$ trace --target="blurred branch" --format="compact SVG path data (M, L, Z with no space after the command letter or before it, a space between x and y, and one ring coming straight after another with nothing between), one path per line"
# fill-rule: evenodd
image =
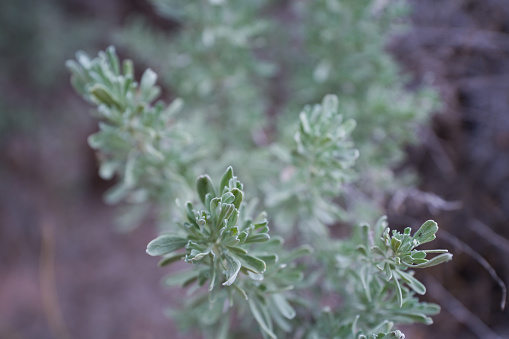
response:
M501 304L500 305L501 310L504 310L505 308L507 296L507 288L505 284L501 278L497 274L495 270L488 262L488 261L468 245L455 236L445 230L441 230L442 238L450 243L450 244L464 252L470 256L475 260L489 273L492 278L499 286L502 292Z
M451 178L457 175L453 161L450 158L446 150L435 133L430 130L426 130L423 132L422 143L425 145L429 146L430 154L435 163L442 173L444 175L449 178Z
M493 245L506 252L509 253L509 240L508 240L494 232L491 228L477 219L473 219L473 220L470 224L471 229L477 234L482 237Z
M444 27L429 27L419 26L415 28L414 34L419 34L419 39L413 39L414 44L425 45L436 45L460 48L466 48L497 51L502 50L509 51L509 35L499 32L476 29L471 29Z
M456 320L464 325L477 335L479 338L488 339L501 339L503 338L493 331L483 322L462 304L450 293L434 278L430 275L427 276L426 281L428 289L435 299L441 301L440 303ZM445 232L442 229L441 232Z
M456 210L462 208L462 201L448 201L433 193L428 192L424 192L420 190L413 188L404 188L406 189L401 189L396 192L388 204L389 208L396 211L400 210L403 204L407 199L411 199L417 202L423 203L431 214L435 215L440 211L445 211Z

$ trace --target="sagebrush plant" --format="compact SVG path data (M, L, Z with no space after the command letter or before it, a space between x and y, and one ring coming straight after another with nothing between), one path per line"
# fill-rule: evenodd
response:
M159 0L153 2L163 14L181 22L179 32L171 39L145 29L139 22L119 38L125 44L141 41L136 53L168 75L165 84L179 97L167 105L160 99L156 73L148 68L137 82L132 61L120 61L113 46L93 58L80 51L75 61L68 62L74 88L97 109L100 130L89 138L89 143L98 153L100 177L118 182L105 196L108 203L121 203L128 210L122 217L134 227L150 207L156 210L162 234L147 245L147 254L161 257L160 267L177 262L187 263L177 272L171 270L164 283L188 289L182 303L168 312L184 329L201 328L205 338L259 337L270 338L404 338L396 324L420 322L429 324L440 307L416 299L427 290L414 276L412 269L431 267L453 258L446 250L418 250L417 246L434 240L438 227L434 221L425 221L418 230L390 231L385 218L370 219L382 209L383 197L402 182L386 183L403 144L411 139L411 130L432 106L433 99L404 91L394 66L383 50L383 38L395 13L390 8L373 10L370 1L321 1L297 4L293 10L305 19L280 30L270 15L271 4L264 1L243 2L209 1L198 2ZM285 100L276 119L271 112L276 106L270 92L279 90L272 84L286 66L294 70L286 79L294 94ZM349 238L335 239L329 228L341 222L354 224ZM292 46L287 40L297 24L300 34ZM294 58L289 56L287 47L303 49Z

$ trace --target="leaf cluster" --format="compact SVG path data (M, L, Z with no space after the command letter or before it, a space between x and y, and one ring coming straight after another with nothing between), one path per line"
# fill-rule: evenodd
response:
M434 221L426 221L412 237L410 228L406 228L403 233L393 230L391 235L385 218L380 218L373 228L363 224L355 227L354 233L350 239L341 241L337 244L335 262L328 264L336 267L335 273L329 274L328 278L333 286L342 282L343 284L338 292L343 295L345 304L340 313L326 312L321 315L325 333L339 333L337 337L357 336L358 330L371 335L386 327L386 334L396 324L419 322L429 324L433 321L429 316L438 313L440 309L438 305L421 302L414 295L424 295L426 290L424 285L414 277L414 272L407 269L412 268L426 268L452 260L452 255L445 250L416 250L419 245L434 240L438 227ZM338 321L333 327L327 319L331 317ZM430 259L425 258L430 253L438 255ZM331 252L324 256L330 258Z
M190 195L190 184L194 179L194 174L189 169L200 157L196 144L190 132L176 118L183 105L182 100L177 99L167 106L161 101L156 101L162 90L156 85L157 75L150 69L146 69L138 83L134 77L134 67L131 59L120 62L113 46L99 53L98 57L91 59L88 55L81 51L76 54L76 61L70 59L66 64L72 75L71 82L76 91L97 107L96 114L99 119L99 130L88 138L89 145L96 150L100 159L99 175L105 180L117 177L117 184L107 192L105 198L106 202L113 204L121 201L138 204L150 201L165 205L179 197ZM126 216L133 218L132 213Z
M355 121L351 119L344 120L343 115L339 113L339 103L336 95L328 95L323 98L322 103L312 106L306 106L299 116L299 124L295 129L293 142L289 148L282 144L276 144L272 146L273 153L282 163L283 169L278 185L267 185L263 193L267 197L265 202L268 207L275 210L276 222L281 229L288 231L296 226L302 229L312 229L315 234L327 234L326 226L331 224L340 219L342 214L341 208L332 202L341 192L342 187L345 182L351 182L355 176L353 168L359 155L351 139L351 134L356 125Z
M147 245L147 254L161 257L160 267L179 262L184 269L168 274L164 284L188 289L183 305L170 311L172 317L188 328L201 328L205 338L253 337L253 325L258 326L264 338L350 338L359 339L404 338L396 324L420 322L429 324L440 307L419 301L415 295L425 294L425 288L410 269L429 267L452 259L446 250L420 250L416 247L434 239L438 226L429 220L412 236L410 227L403 232L391 231L382 217L373 228L364 223L353 228L352 236L340 240L332 238L327 227L340 221L356 222L379 214L382 198L401 183L390 169L401 152L400 146L414 137L414 126L429 112L432 101L428 96L406 92L394 64L383 51L384 37L390 29L394 14L389 7L376 11L367 1L339 0L287 3L288 8L298 19L279 29L271 13L279 7L261 0L249 2L153 0L158 11L181 25L174 36L160 35L138 19L116 37L123 46L167 75L162 81L180 98L168 106L157 100L160 93L155 73L148 69L136 83L131 60L121 64L112 47L92 60L84 52L68 63L75 89L96 107L101 129L88 140L98 154L102 178L117 178L118 184L106 196L107 202L131 202L133 207L156 205L160 211L158 218L165 232ZM341 298L340 306L323 309L322 301L329 295ZM234 176L233 167L251 190L251 200L244 197L244 185ZM286 88L293 94L276 103ZM290 240L289 250L275 230ZM314 256L306 244L309 240L315 246ZM259 204L270 213L256 213ZM182 216L176 218L175 199ZM210 177L221 177L215 185Z
M265 213L261 213L255 218L251 220L250 213L253 208L243 204L243 186L233 174L233 170L230 166L222 177L218 186L214 185L208 175L199 176L196 183L196 192L204 209L198 210L188 201L185 206L186 220L178 224L180 233L162 234L147 245L147 253L153 256L162 256L159 266L165 266L179 260L192 264L192 268L170 276L165 280L165 284L187 287L195 283L198 287L208 283L208 299L199 294L194 300L193 308L201 309L205 303L212 312L206 311L198 320L203 324L212 325L223 320L219 327L223 329L228 309L233 307L235 296L243 300L243 307L247 306L266 337L274 339L273 320L283 329L289 331L291 327L286 320L295 318L295 310L286 299L285 292L293 289L295 284L302 280L303 272L292 264L295 259L311 252L309 246L303 246L292 251L278 255L282 242L280 238L271 239L268 233L269 229ZM226 311L222 309L225 302L228 306Z

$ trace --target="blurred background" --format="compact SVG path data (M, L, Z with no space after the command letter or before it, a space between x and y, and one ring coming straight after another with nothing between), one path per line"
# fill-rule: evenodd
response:
M156 267L154 259L145 254L146 244L158 233L150 221L126 234L114 228L115 209L102 203L103 192L113 184L99 179L94 154L85 139L98 128L89 107L71 88L65 62L81 49L93 54L111 44L121 44L123 30L135 18L141 18L160 34L169 36L179 27L175 22L159 16L147 0L51 0L41 1L20 0L0 2L0 338L20 339L73 338L177 338L174 325L162 312L177 292L161 288L160 280L165 273ZM411 0L407 30L391 38L387 49L407 74L409 90L424 82L431 82L442 100L442 105L429 122L420 128L418 142L406 148L406 158L400 166L415 168L419 175L419 189L405 191L386 201L390 224L404 226L417 220L435 219L440 226L438 247L447 248L455 255L453 262L418 274L430 290L426 298L443 306L433 325L406 328L407 338L509 338L509 312L501 310L502 284L509 281L509 46L509 2L502 0ZM116 47L120 57L131 57L139 69L153 66L133 56L127 47ZM279 1L281 9L292 1Z

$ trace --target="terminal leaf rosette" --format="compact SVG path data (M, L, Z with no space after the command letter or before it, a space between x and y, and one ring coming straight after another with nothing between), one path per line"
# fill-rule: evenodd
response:
M284 251L281 246L283 241L280 237L270 237L267 217L264 211L255 218L251 218L255 205L245 203L242 183L234 175L233 170L230 166L221 178L219 185L215 186L208 175L199 176L196 182L196 192L203 209L199 209L191 202L187 202L184 208L185 220L178 224L179 228L178 232L163 234L150 242L147 247L147 254L154 256L163 256L158 265L164 266L180 260L193 264L193 268L170 274L165 280L165 284L183 287L194 285L199 287L208 284L208 296L200 295L195 298L190 310L185 312L196 312L199 322L207 326L223 322L219 327L226 326L227 317L221 317L233 304L234 299L245 300L237 307L249 310L265 337L276 338L273 322L284 330L289 328L287 321L294 318L296 313L287 294L297 284L303 279L302 268L295 264L295 259L309 254L313 250L305 244L290 251ZM225 310L223 305L230 305Z
M239 223L239 218L244 195L242 183L233 175L233 170L230 166L224 174L218 186L214 186L209 176L205 175L198 177L196 184L196 191L204 209L196 209L192 202L187 202L185 206L186 220L179 225L181 233L164 234L151 241L147 247L147 253L153 256L164 256L159 265L166 265L182 258L187 262L207 267L207 269L195 271L195 275L189 278L202 284L205 280L209 279L209 290L213 290L220 283L225 286L233 285L240 271L244 274L263 274L266 270L265 258L252 255L248 251L252 244L269 241L270 237L268 233L269 229L265 213L261 213L254 221L249 220Z

